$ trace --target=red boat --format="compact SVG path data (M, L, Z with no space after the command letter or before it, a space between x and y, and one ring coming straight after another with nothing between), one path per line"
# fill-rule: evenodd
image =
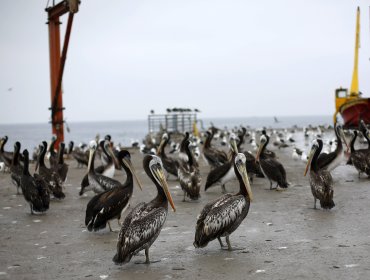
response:
M348 90L343 88L336 89L335 94L336 111L334 115L334 123L338 122L337 121L337 114L340 113L343 119L345 128L358 128L360 120L363 120L366 124L370 124L370 98L363 98L362 94L359 90L358 75L358 55L359 45L360 23L360 8L357 9L356 30L355 53L355 59L354 68L351 87L350 93L348 93Z
M338 111L341 115L343 119L345 128L358 128L360 120L363 120L366 124L370 124L370 98L364 98L352 96L348 95L347 89L340 88L336 90L336 102L338 106Z

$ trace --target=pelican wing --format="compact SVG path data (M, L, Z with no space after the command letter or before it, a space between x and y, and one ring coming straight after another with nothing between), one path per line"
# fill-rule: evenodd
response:
M85 224L90 231L94 229L95 231L100 229L105 228L107 221L112 219L121 215L122 210L126 207L129 202L132 193L128 189L124 188L115 188L102 193L101 193L92 198L88 204L86 210Z
M118 238L117 249L117 254L114 258L114 262L126 262L130 260L132 256L147 246L150 246L158 236L163 225L166 219L167 213L166 209L162 208L146 208L147 204L143 203L134 208L126 218L124 222Z
M232 167L232 163L231 161L227 162L227 163L215 168L210 171L207 177L206 186L205 184L205 189L207 189L220 180Z
M216 203L207 216L204 221L204 234L208 235L212 235L219 234L225 231L236 221L243 211L246 206L246 202L244 197L240 195L241 196L233 196L224 200L221 204Z
M335 152L332 152L328 154L326 153L321 153L318 157L317 162L319 169L327 167L331 162L335 160L336 156L337 156Z

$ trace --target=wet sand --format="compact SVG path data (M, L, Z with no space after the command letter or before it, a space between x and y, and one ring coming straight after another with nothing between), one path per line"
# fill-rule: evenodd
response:
M182 192L177 181L170 177L169 184L177 209L176 213L170 211L165 225L157 240L150 249L151 259L161 261L147 265L134 263L146 260L143 251L126 265L118 266L111 261L116 249L117 232L110 233L108 229L95 233L88 232L84 226L85 208L93 193L89 191L83 198L78 195L80 182L86 170L77 168L77 163L72 160L67 161L69 168L68 180L65 187L66 197L63 201L52 201L48 212L44 215L30 215L29 206L21 195L16 195L16 188L12 185L9 174L0 173L0 279L213 279L370 279L370 180L365 178L358 179L356 170L351 166L341 166L332 172L335 183L334 200L336 205L331 211L313 210L313 199L307 177L303 177L304 163L300 161L294 161L291 156L292 148L279 150L270 145L286 168L288 180L292 185L285 191L269 190L269 182L265 179L255 178L253 185L254 198L248 216L230 238L232 245L242 249L232 252L221 250L217 241L213 241L205 249L194 249L193 244L195 224L197 216L206 203L220 196L222 191L219 185L214 187L205 193L202 189L200 201L194 202L182 202ZM143 171L142 166L143 155L136 149L132 154L134 165L145 189L141 191L135 187L131 206L135 206L139 201L150 201L157 191ZM204 186L209 168L201 158L200 163ZM229 192L235 192L238 187L237 182L230 182L226 187ZM117 171L116 178L122 182L125 178L122 171ZM117 223L112 222L113 229L119 230Z

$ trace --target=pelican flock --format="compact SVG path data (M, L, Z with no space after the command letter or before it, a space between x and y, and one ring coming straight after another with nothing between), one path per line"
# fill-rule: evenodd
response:
M103 236L113 231L110 221L117 220L119 228L116 247L110 249L114 264L127 264L135 256L140 259L139 253L144 250L146 264L155 262L148 253L154 243L159 247L156 241L164 227L168 215L174 215L175 223L181 223L181 215L192 215L193 225L189 230L193 232L194 240L180 240L198 249L208 247L217 239L222 249L232 251L237 248L231 245L230 236L252 218L255 213L249 211L252 201L262 202L259 197L261 191L281 195L260 186L268 186L293 195L298 189L287 187L294 183L287 180L295 175L285 167L291 164L298 167L299 176L309 174L307 183L311 188L315 209L319 200L322 209L335 211L334 197L342 190L334 190L336 167L347 168L360 176L355 180L367 180L362 174L370 175L370 144L368 128L363 123L358 130L344 130L339 124L334 127L314 127L283 129L254 129L243 127L222 130L213 126L197 135L187 132L183 134L164 132L150 139L151 145L142 147L137 143L129 148L114 144L109 134L103 140L97 137L88 144L81 143L76 148L71 140L67 148L63 142L56 146L57 139L53 137L51 142L41 141L36 153L36 163L31 162L27 149L22 151L20 141L14 141L14 151L7 151L8 135L0 138L0 160L5 171L29 205L32 214L48 215L56 199L71 200L65 194L71 195L73 191L66 182L69 173L79 174L81 185L77 198L85 202L85 225L88 232L101 231ZM208 189L216 185L221 185L223 194ZM175 211L175 202L177 206L177 213L168 213L169 206ZM37 173L31 176L30 169L33 164ZM312 195L305 193L307 204ZM358 141L359 135L363 135L364 143ZM141 184L144 174L148 184ZM199 210L195 211L192 206L192 202ZM147 197L146 203L140 197ZM183 208L190 209L186 214ZM149 195L154 189L156 194ZM226 183L230 191L226 192ZM335 141L331 138L334 133ZM341 201L336 204L346 203Z

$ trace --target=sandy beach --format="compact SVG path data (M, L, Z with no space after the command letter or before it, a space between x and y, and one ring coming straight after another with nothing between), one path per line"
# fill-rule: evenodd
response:
M366 177L359 179L353 166L340 166L332 172L335 184L334 199L336 206L330 211L313 209L313 199L307 177L303 177L305 164L300 161L293 161L290 148L278 150L271 145L270 149L276 152L279 159L285 166L290 187L284 191L269 190L269 181L256 177L252 186L254 197L248 216L230 238L233 245L242 249L232 252L221 250L217 241L213 241L205 249L194 249L193 244L196 218L205 204L221 195L221 186L216 186L205 192L202 188L200 200L195 202L182 202L182 192L177 181L170 177L168 182L177 210L174 214L170 209L164 228L151 248L151 259L161 261L147 265L134 263L145 260L143 252L132 259L130 263L122 266L115 265L111 260L116 250L117 232L109 232L109 228L95 233L87 232L84 222L86 205L94 194L88 191L82 198L78 195L80 182L87 169L78 169L76 160L68 160L69 172L65 188L66 198L62 201L52 201L49 209L45 215L30 215L29 207L22 195L16 195L16 188L11 182L9 174L0 173L0 279L186 279L370 279L369 261L370 257L370 198L369 181ZM157 191L142 169L143 155L137 150L131 150L133 163L144 187L143 191L135 187L130 209L141 201L150 201ZM209 169L201 157L200 166L204 185ZM235 192L238 186L236 181L228 183L226 187L229 192ZM115 178L122 181L126 178L122 171L117 171ZM119 230L117 223L112 222L113 229ZM29 169L34 170L34 165Z

